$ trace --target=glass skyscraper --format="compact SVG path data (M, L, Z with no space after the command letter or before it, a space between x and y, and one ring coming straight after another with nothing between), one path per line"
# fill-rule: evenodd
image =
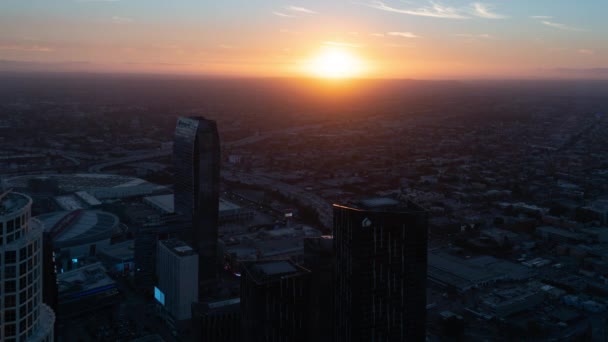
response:
M174 188L175 198L174 202L175 212L185 220L192 222L192 246L199 255L199 297L203 298L215 287L217 276L217 250L218 228L220 155L219 137L216 122L202 117L180 117L177 122L174 140L174 149L173 153L175 173L174 178Z

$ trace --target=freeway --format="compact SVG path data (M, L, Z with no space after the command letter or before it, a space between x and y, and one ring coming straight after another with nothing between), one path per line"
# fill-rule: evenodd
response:
M128 156L111 160L89 166L88 171L92 173L100 173L103 169L123 164L169 156L172 154L172 149L165 149L144 153L138 152ZM312 125L308 125L296 127L289 129L281 129L269 131L264 133L244 138L239 140L223 143L222 142L222 147L241 147L261 141L277 135L293 134L305 130L319 128L323 126L320 124L316 124Z
M285 197L297 199L302 205L311 207L318 213L320 221L325 228L330 228L332 225L332 211L331 204L319 196L296 186L290 185L265 176L251 173L247 173L239 171L228 171L220 173L222 177L230 181L234 181L246 184L254 185L269 189L275 189L281 193Z

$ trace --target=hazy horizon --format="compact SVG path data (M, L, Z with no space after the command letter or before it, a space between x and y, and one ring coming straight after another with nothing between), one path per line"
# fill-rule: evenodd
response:
M356 2L343 0L329 2L268 0L253 3L241 0L213 3L190 0L168 3L158 0L88 0L28 1L6 0L0 7L0 71L38 72L42 71L195 75L209 77L330 77L327 68L345 68L349 78L402 79L608 79L608 44L602 35L608 30L602 14L608 12L608 4L600 1L576 3L567 0L531 2L520 0L506 2L462 0L427 1L365 0Z

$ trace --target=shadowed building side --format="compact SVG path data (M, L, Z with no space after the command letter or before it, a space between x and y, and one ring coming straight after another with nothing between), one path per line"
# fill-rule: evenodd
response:
M406 205L390 199L375 199L360 202L357 207L334 205L334 240L336 256L335 313L336 341L424 341L426 336L426 270L427 248L427 212L412 203Z
M175 200L174 205L176 213L184 220L192 222L192 245L199 256L199 298L203 298L213 290L217 281L217 250L218 228L220 155L219 137L216 122L200 117L180 117L177 122L174 141L174 163L175 169L174 184Z

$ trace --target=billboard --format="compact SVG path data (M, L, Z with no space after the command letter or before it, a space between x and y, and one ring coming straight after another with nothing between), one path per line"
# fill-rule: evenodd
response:
M163 292L157 287L155 285L154 290L154 297L160 304L164 306L165 304L165 296Z

